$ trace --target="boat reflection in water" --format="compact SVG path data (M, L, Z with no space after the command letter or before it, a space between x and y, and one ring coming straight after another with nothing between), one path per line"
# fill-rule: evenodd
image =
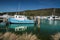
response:
M56 25L60 25L60 20L41 20L40 23L42 23L44 26L44 24L47 25L45 24L56 26Z
M15 31L25 31L27 28L27 26L23 27L25 26L18 26L20 27L15 27Z
M10 31L12 29L14 29L14 31L25 31L29 28L34 27L34 24L10 24L9 27Z
M52 25L52 24L57 25L57 21L49 20L49 24Z

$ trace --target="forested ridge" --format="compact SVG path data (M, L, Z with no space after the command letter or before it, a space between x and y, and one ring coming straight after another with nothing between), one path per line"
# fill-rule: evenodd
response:
M47 16L52 15L52 12L55 16L56 15L60 16L60 8L45 8L47 9L42 9L32 10L28 10L17 12L3 12L3 14L13 15L17 14L20 15L33 16ZM1 12L0 15L2 14Z

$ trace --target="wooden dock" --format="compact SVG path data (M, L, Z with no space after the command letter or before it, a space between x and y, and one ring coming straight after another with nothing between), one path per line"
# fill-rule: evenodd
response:
M39 17L35 16L30 16L31 19L35 21L35 26L36 24L39 29L40 27L40 17L38 16Z
M34 16L30 16L30 19L34 20L36 24L40 24L40 17Z

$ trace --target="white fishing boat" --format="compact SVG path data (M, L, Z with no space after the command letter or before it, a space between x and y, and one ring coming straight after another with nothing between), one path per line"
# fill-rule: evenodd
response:
M27 16L21 15L14 15L13 19L12 17L10 18L8 18L8 22L11 23L35 23L34 20L31 20L26 17Z
M55 10L54 8L52 15L53 16L49 16L48 19L49 20L60 20L60 17L59 16L55 16Z
M60 17L52 15L53 16L49 16L48 19L49 20L60 20Z

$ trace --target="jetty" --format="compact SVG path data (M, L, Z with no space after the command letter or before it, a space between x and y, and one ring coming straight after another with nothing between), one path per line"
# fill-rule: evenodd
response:
M40 16L29 16L31 20L32 18L34 20L36 24L40 24Z

